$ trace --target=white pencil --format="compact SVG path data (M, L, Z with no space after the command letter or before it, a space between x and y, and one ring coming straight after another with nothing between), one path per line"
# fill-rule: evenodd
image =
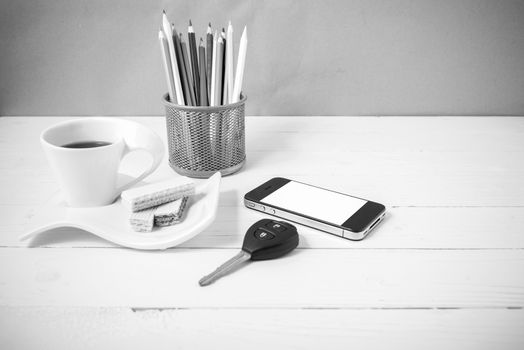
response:
M177 58L176 58L173 40L173 33L171 25L164 10L162 20L163 24L163 28L166 38L170 54L172 71L177 103L180 105L185 105L184 100L181 81L179 73Z
M239 46L237 63L235 76L235 80L233 92L233 98L232 103L238 102L240 99L241 89L242 91L243 76L245 63L247 47L247 27L245 27L243 32L241 38Z
M227 30L226 58L226 75L227 83L228 99L228 103L232 103L233 99L234 79L234 73L233 69L234 69L233 32L233 27L230 21Z
M210 106L215 106L221 104L216 101L215 102L216 81L217 77L216 74L216 70L217 48L217 39L218 35L216 29L213 37L212 50L212 58L211 79L210 86L211 90L210 95Z
M172 71L169 54L169 50L166 38L164 33L161 28L159 31L159 38L162 54L162 58L163 60L167 83L169 96L169 101L173 103L176 98L174 87L173 76Z
M227 43L226 34L224 28L222 28L222 30L220 34L223 40L225 47L222 60L223 64L222 77L220 77L220 79L222 86L222 91L221 104L225 105L228 104L227 85L227 78L226 71L227 73L226 59Z

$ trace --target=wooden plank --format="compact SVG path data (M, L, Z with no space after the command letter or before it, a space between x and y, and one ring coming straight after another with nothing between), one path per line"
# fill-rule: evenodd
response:
M489 308L524 307L524 250L493 251L489 250L393 250L299 249L281 259L249 263L228 276L205 288L199 287L197 281L235 253L234 249L176 249L163 252L141 252L125 249L35 249L3 248L0 252L0 305L21 306L121 306L139 308L377 308Z
M524 206L524 187L520 186L524 173L524 152L502 153L415 153L356 153L348 156L347 160L340 160L341 154L329 152L303 153L281 151L272 153L248 154L249 159L245 168L238 174L223 179L223 190L234 191L237 195L229 205L238 205L238 201L249 190L275 176L281 176L382 202L390 206ZM13 170L2 173L0 180L0 205L21 205L42 204L58 187L47 171L35 170L31 171L27 169L19 172ZM160 170L147 181L174 176L174 172L165 164ZM42 178L35 177L35 173L42 173ZM28 157L27 167L32 163Z
M428 119L429 126L423 127L425 118L398 118L398 125L384 118L265 118L248 118L248 161L246 167L236 175L223 179L223 190L235 192L228 205L237 205L246 191L275 175L283 176L383 202L391 206L524 206L524 188L519 184L524 175L524 141L523 123L521 118L503 118L492 120L488 118L459 119L440 118ZM41 205L57 188L38 143L38 133L45 127L63 118L3 118L1 124L0 143L7 145L0 153L0 205ZM162 118L133 118L151 126L165 139L165 132ZM351 130L355 134L363 128L369 133L355 146L352 135L340 138L340 130ZM141 167L136 154L124 164L122 171L136 173ZM174 174L165 161L161 167L149 180L165 178ZM282 135L275 137L267 126L273 122L275 130L283 129ZM313 125L329 130L315 133ZM423 136L412 136L427 133L429 142L422 142ZM302 122L307 131L301 132ZM285 131L296 127L296 132ZM396 135L391 140L388 135Z
M301 237L300 247L313 249L317 248L364 249L372 248L449 249L503 249L524 248L524 236L521 231L524 226L524 208L435 208L397 207L389 209L386 219L365 240L357 242L350 241L302 226L298 226ZM52 231L42 234L32 242L21 242L17 239L25 230L24 228L38 211L38 207L12 206L0 206L3 218L0 222L0 246L7 247L94 247L115 247L114 245L83 231L67 228ZM217 217L213 225L193 239L185 243L180 247L189 248L235 248L241 246L245 230L253 223L266 215L253 211L241 206L220 205L218 210Z
M391 206L524 206L524 188L519 185L524 175L524 162L518 161L524 158L524 152L504 153L443 152L365 153L344 154L331 152L303 153L280 152L271 153L261 153L260 158L254 157L243 172L235 177L239 188L248 190L274 176L281 176L381 202Z
M454 349L520 349L524 347L524 338L521 331L524 326L524 310L251 310L155 310L133 311L127 308L55 308L41 307L21 308L1 307L0 312L0 347L7 349L105 349L112 348L139 349L241 349L318 349L328 345L330 349L396 349L414 349L421 348L429 350Z
M272 117L246 117L248 149L254 151L279 149L283 147L290 147L295 150L316 150L316 145L329 141L329 145L336 149L343 147L350 151L376 152L386 149L390 151L470 151L478 152L491 151L522 151L524 132L524 118L514 117L399 117L329 117L325 116L315 117L299 117L276 116ZM38 142L38 137L41 131L52 124L72 118L68 117L3 117L0 121L0 136L3 146L9 146L21 142ZM138 121L154 129L161 137L165 137L165 119L161 117L133 117L128 119ZM14 130L20 130L17 134Z

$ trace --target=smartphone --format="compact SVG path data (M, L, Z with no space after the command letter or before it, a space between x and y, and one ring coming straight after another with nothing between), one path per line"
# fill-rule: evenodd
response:
M279 177L275 177L244 195L244 203L246 207L279 217L351 240L362 240L385 216L385 206L375 202L291 180Z

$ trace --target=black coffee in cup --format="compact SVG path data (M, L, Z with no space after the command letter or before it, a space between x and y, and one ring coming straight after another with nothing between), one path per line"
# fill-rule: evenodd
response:
M75 141L77 142L68 143L64 145L62 145L62 147L67 148L74 148L78 149L83 148L93 148L106 146L111 144L111 142L101 141Z

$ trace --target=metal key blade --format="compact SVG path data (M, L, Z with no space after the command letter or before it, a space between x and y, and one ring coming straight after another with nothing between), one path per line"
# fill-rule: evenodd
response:
M251 258L251 254L250 254L242 250L236 255L228 260L220 266L214 271L208 275L204 276L199 282L200 286L207 286L226 274L238 265Z

